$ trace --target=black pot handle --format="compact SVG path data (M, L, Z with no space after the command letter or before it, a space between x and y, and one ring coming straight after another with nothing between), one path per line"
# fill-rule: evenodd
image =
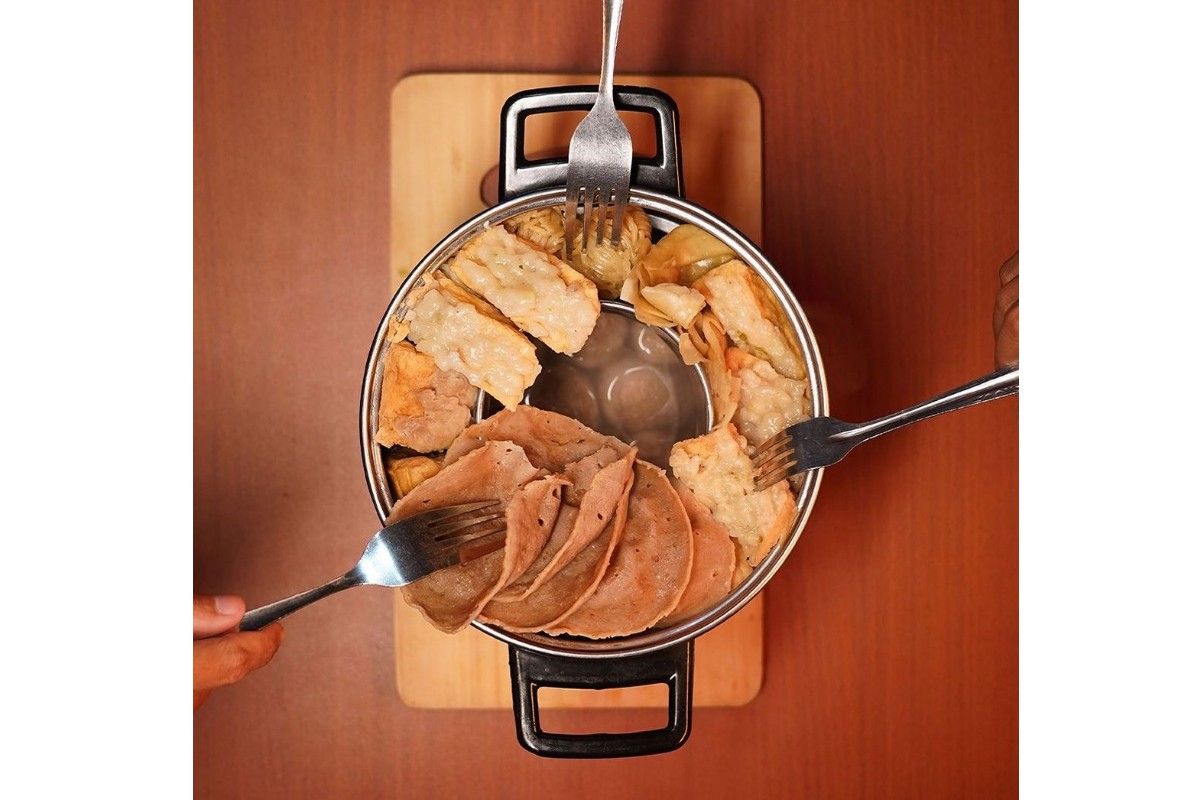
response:
M690 640L646 655L616 657L609 659L577 659L538 653L509 645L514 710L518 740L524 748L540 756L567 758L611 758L650 755L674 751L685 743L690 733L694 641ZM540 726L537 692L540 687L550 687L597 690L647 685L664 682L669 688L668 725L661 729L624 733L565 734L545 732Z
M506 102L501 111L500 152L498 183L498 195L501 201L532 191L566 185L567 159L527 160L524 149L525 121L529 115L556 112L590 110L596 99L596 85L577 85L526 90L513 95ZM634 158L631 179L632 185L683 198L684 192L677 106L671 97L662 91L647 87L615 86L614 101L618 110L647 112L654 116L657 144L657 158Z

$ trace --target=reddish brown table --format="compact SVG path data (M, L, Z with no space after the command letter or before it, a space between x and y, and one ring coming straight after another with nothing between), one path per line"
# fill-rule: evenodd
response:
M587 763L542 761L519 750L506 712L416 711L401 705L393 688L389 597L382 591L361 590L318 605L289 622L286 643L271 668L211 698L195 720L195 787L201 798L342 797L632 796L1007 797L1017 794L1017 405L1004 400L869 444L828 473L815 513L790 562L766 593L767 657L763 694L747 708L699 710L691 742L679 753L636 761ZM374 518L361 480L356 423L362 361L388 288L388 92L405 73L440 69L585 70L595 66L600 17L592 2L284 2L199 0L195 20L195 580L198 591L240 591L253 602L272 599L352 558ZM822 345L836 414L853 419L886 412L990 368L990 307L998 264L1017 247L1017 4L669 2L632 1L626 8L619 65L626 71L731 74L753 81L764 97L766 248L809 310ZM650 712L609 712L612 725L650 721Z

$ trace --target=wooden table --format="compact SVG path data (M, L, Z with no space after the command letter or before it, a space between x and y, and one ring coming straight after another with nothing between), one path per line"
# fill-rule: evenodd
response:
M203 798L608 796L710 797L1011 797L1017 793L1017 403L1006 400L908 430L865 447L828 473L812 519L789 563L766 592L766 676L759 700L741 709L698 709L692 740L678 753L643 760L583 763L542 761L517 747L508 712L414 711L399 702L393 686L389 595L362 589L318 605L288 623L285 645L270 668L212 697L195 718L195 789ZM356 439L361 365L388 288L388 97L400 76L426 70L588 70L597 63L599 16L593 2L402 2L199 0L195 20L195 586L201 592L235 591L258 603L316 581L354 557L374 518L363 485ZM632 1L625 10L619 66L630 72L730 74L748 78L763 94L765 140L765 247L809 311L822 344L835 414L857 420L904 405L990 369L990 309L998 266L1017 246L1017 11L1015 2L728 3ZM606 712L605 725L649 725L652 711Z

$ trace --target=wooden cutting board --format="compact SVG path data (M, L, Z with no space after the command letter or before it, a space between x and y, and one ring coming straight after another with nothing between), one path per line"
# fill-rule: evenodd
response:
M510 95L526 88L595 82L594 75L443 73L411 75L397 83L391 98L391 284L394 289L414 264L460 222L494 202L500 107ZM762 238L762 152L761 107L756 90L744 80L719 77L617 75L617 83L656 87L669 93L679 106L685 181L688 199L716 212L758 242ZM437 632L396 594L395 599L396 679L400 696L407 705L424 708L511 708L507 646L472 628L452 636ZM736 706L751 702L760 690L763 667L763 612L761 595L734 617L697 641L694 700L697 706ZM662 707L666 697L660 686L603 691L540 690L539 701L544 708ZM525 130L528 154L564 153L581 113L532 117ZM626 115L637 153L650 155L654 149L653 127L646 114Z

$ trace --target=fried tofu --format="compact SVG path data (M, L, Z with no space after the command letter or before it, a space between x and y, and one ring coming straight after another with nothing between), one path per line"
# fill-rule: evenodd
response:
M806 367L798 346L790 334L790 325L767 287L753 271L741 261L733 260L714 268L694 283L693 287L702 294L730 337L738 347L769 362L778 373L795 380L807 380Z
M732 419L738 430L752 446L758 446L794 423L810 418L813 413L808 380L794 380L778 373L770 363L734 346L726 352L726 364L739 385L739 400Z
M556 352L570 355L582 348L596 323L600 310L596 285L559 258L499 226L493 226L469 240L449 264L448 271L457 281L489 302L520 329L539 339Z
M394 496L397 500L410 493L420 484L438 473L442 466L433 459L426 456L394 457L389 454L385 459L385 467Z
M794 498L786 481L781 480L764 491L755 491L753 469L745 440L731 424L725 424L704 435L677 443L672 450L670 464L675 477L695 495L727 530L737 545L740 577L748 573L749 569L757 565L793 524L796 514Z
M397 342L390 345L384 357L382 383L379 408L379 426L374 439L383 447L402 446L418 452L444 451L469 423L478 392L463 375L457 372L440 369L429 355L419 352L409 342Z
M428 354L440 369L461 373L472 385L489 393L508 408L516 407L541 370L533 344L494 308L444 277L439 276L414 290L409 297L404 322L409 325L408 336L418 351Z

